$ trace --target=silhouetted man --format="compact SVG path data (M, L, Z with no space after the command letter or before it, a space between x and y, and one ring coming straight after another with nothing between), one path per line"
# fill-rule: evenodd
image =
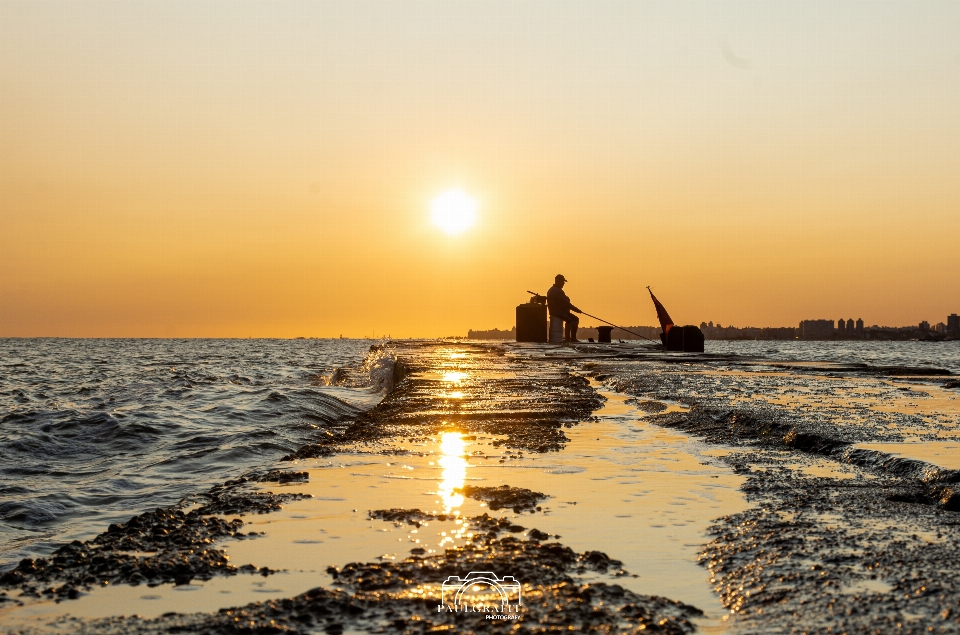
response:
M582 311L573 305L562 289L566 281L563 275L558 274L555 278L555 284L549 290L547 294L547 301L551 318L557 317L563 320L565 326L564 335L564 341L571 342L579 341L576 338L579 322L579 318L573 315L572 312L581 313Z

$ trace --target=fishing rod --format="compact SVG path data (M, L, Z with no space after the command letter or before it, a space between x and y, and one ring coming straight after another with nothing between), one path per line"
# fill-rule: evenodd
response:
M604 323L646 340L658 343L657 341L617 325L585 312L579 311L582 315L587 316ZM528 290L527 292L537 298L545 298L545 297L537 293Z
M623 327L619 326L595 316L585 312L580 311L581 314L592 318L621 330L652 342L661 343L635 332L629 330Z

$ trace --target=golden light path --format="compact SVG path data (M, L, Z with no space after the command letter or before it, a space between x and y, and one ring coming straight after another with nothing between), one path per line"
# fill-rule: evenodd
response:
M458 371L447 371L443 373L442 380L443 382L452 386L459 386L463 380L467 378L469 374ZM462 399L464 395L462 391L457 390L445 393L447 398L456 399Z
M463 372L457 371L447 371L443 373L442 381L449 383L453 383L458 384L468 377L468 374Z
M442 454L438 461L442 469L441 482L438 492L444 506L444 513L448 514L463 504L464 496L454 490L463 487L465 482L467 462L464 456L466 444L460 432L446 432L441 435L440 449Z
M437 463L442 468L441 481L437 493L443 508L443 513L459 516L459 507L464 503L464 496L456 490L464 486L467 466L466 451L467 442L460 431L442 432L439 439L440 456ZM472 533L467 533L469 524L460 517L455 520L457 527L453 532L441 532L440 547L459 539L472 537ZM451 370L442 372L441 380L447 389L460 386L470 376L466 372ZM463 391L455 390L446 393L447 398L463 399ZM464 353L455 352L448 355L452 360L467 357Z

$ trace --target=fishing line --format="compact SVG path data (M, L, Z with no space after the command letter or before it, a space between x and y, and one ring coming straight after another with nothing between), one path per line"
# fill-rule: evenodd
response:
M580 311L581 314L599 321L614 327L621 330L652 342L661 343L657 340L655 340L629 330L623 327L614 324L598 317L582 311Z
M660 341L652 339L602 319L598 317L582 311L579 312L579 313L624 331L646 340L657 343L661 343ZM546 304L546 297L534 292L528 290L527 293L528 293L534 296L534 302L541 304Z

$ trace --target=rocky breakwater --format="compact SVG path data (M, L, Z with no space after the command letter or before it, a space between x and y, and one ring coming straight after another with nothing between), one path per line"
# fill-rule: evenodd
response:
M410 343L396 346L406 370L404 378L380 404L361 415L346 429L328 433L285 457L289 461L330 456L347 447L405 438L422 438L446 429L503 436L502 445L517 450L540 453L560 450L568 440L562 429L588 418L602 404L602 400L583 377L572 374L562 365L520 358L506 358L500 346L459 344L455 350L469 350L469 356L456 352L450 346Z
M24 559L12 570L0 575L0 589L21 591L16 600L4 593L6 599L20 603L31 597L50 597L60 599L74 599L95 587L113 584L154 585L165 583L186 584L195 579L205 580L217 575L234 575L238 573L271 574L271 569L248 564L239 567L229 563L226 553L216 545L220 541L256 538L256 532L242 532L245 514L263 514L281 509L283 503L304 496L294 493L253 492L248 485L257 482L285 482L301 480L304 474L273 470L229 481L211 488L208 492L187 498L176 505L143 513L122 524L111 524L106 531L88 541L75 541L57 548L48 558ZM228 520L225 515L239 515Z
M890 375L889 369L867 370L852 379L830 367L818 370L807 368L795 373L712 370L710 360L696 360L684 370L656 364L593 364L590 372L607 374L618 388L639 398L684 402L689 410L650 416L649 421L740 450L724 450L719 457L748 479L742 488L753 508L718 520L701 558L724 605L736 614L735 629L745 632L782 633L960 633L960 560L955 547L960 538L960 509L957 498L958 472L915 460L855 447L855 443L905 434L951 434L954 430L950 416L909 417L893 409L888 394L905 391L915 400L919 390L872 379L879 374Z
M578 553L557 542L543 542L545 534L532 529L525 538L517 535L526 529L506 519L486 515L466 519L477 532L472 543L431 556L412 555L399 561L354 563L330 571L335 580L335 588L316 588L293 598L253 603L212 614L169 614L150 620L134 617L84 621L64 621L78 633L285 633L337 633L362 631L399 634L450 631L469 634L490 632L489 612L461 613L446 609L438 581L470 571L509 571L523 583L520 617L508 626L513 633L539 633L553 631L644 633L683 635L696 631L692 620L702 614L697 608L660 597L638 595L615 583L584 580L587 574L624 574L619 562L598 551ZM421 522L431 516L418 510L394 510L372 511L369 516L395 522Z

